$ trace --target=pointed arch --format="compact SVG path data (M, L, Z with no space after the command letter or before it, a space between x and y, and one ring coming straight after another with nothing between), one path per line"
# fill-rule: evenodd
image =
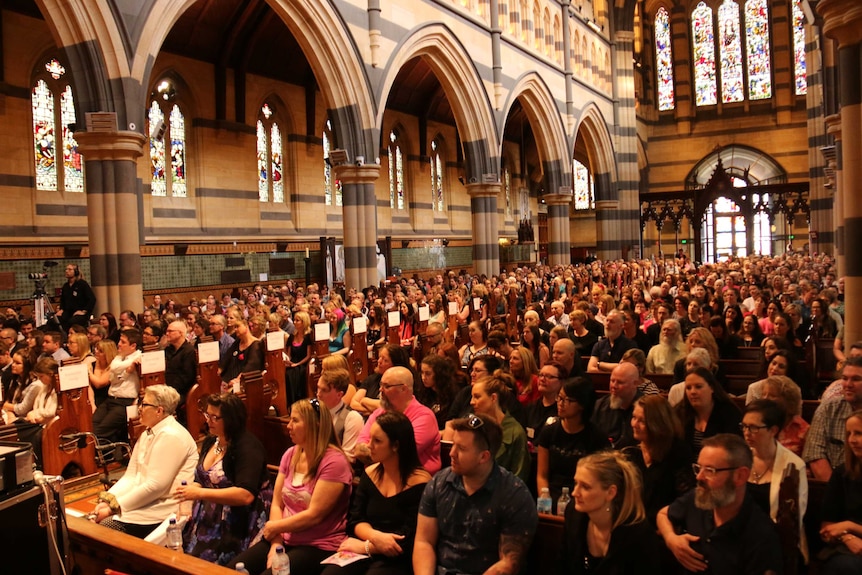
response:
M582 134L589 150L591 160L595 160L595 189L597 201L604 200L616 200L616 190L612 183L617 181L616 165L614 155L614 149L607 123L597 106L592 103L588 103L583 110L578 120L572 141L573 148L579 134Z
M451 106L464 151L466 178L480 180L483 173L496 173L499 164L497 151L499 147L496 125L489 96L472 59L466 49L447 26L435 23L417 29L393 49L393 56L384 69L386 78L380 85L380 92L377 96L379 102L386 102L398 73L405 63L416 57L422 57L436 75ZM378 110L375 125L382 127L385 106L381 105Z

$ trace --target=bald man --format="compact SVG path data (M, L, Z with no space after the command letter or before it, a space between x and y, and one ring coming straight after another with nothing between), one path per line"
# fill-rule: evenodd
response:
M639 373L636 366L628 362L621 362L612 370L610 378L610 393L602 397L595 405L592 417L590 421L596 427L608 438L614 449L619 449L636 444L632 434L631 421L634 403L643 394L638 390L639 378Z
M187 324L181 321L174 321L168 325L165 333L168 343L164 351L165 355L165 383L176 390L180 395L180 400L176 413L178 421L185 425L185 401L188 393L196 381L197 371L197 363L194 345L187 341Z

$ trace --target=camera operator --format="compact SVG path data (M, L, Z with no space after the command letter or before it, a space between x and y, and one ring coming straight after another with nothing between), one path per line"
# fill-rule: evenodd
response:
M91 287L81 276L78 266L70 263L65 269L65 277L67 281L61 288L60 302L55 316L66 333L72 324L76 324L86 327L96 305L96 297Z

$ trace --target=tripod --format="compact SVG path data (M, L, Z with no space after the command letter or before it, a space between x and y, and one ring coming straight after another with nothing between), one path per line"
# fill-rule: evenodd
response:
M32 296L33 304L33 317L37 328L43 326L55 317L55 314L51 303L44 289L45 285L44 281L37 281L35 290Z

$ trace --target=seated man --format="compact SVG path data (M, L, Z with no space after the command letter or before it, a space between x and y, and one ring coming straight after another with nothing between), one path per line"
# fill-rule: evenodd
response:
M425 488L420 505L413 555L413 567L416 575L497 573L515 575L521 571L538 523L536 505L526 486L508 471L496 465L494 456L502 442L502 429L492 419L483 415L472 415L453 422L455 432L451 452L452 466L435 475Z
M657 527L669 549L686 572L700 572L708 570L713 575L770 575L782 572L783 562L778 536L770 518L758 506L746 491L753 460L751 450L741 437L731 434L718 434L704 440L695 466L697 487L661 510L657 517Z
M364 426L364 421L361 415L344 403L343 398L347 392L350 384L350 373L344 369L331 369L323 372L317 382L317 399L328 408L331 414L334 428L342 449L350 462L353 463L355 459L354 451L358 437Z
M605 333L606 337L598 341L593 348L588 365L588 372L611 372L621 360L624 353L629 349L637 347L634 341L624 336L623 331L624 315L618 310L613 310L607 314Z
M358 438L355 450L355 457L362 460L370 460L369 444L371 427L379 415L388 410L394 410L405 414L412 423L419 460L426 471L432 475L441 469L440 448L440 436L436 417L431 409L423 405L414 397L413 388L415 379L412 371L406 367L396 366L386 369L381 378L380 388L381 396L381 407L372 412Z
M666 319L662 325L660 335L660 342L649 350L646 362L646 369L647 373L673 374L674 368L677 361L686 355L687 348L681 336L681 328L679 322L673 319Z
M638 389L640 379L638 370L634 364L627 362L620 362L611 373L609 388L610 393L602 397L596 402L591 419L592 424L607 438L615 450L636 444L632 432L631 421L635 401L642 395Z
M176 390L166 385L154 385L146 388L143 399L139 402L139 417L146 429L135 445L127 470L123 476L109 491L100 493L99 502L90 517L95 522L140 538L144 538L175 511L178 503L171 495L184 479L190 483L194 480L194 471L199 459L196 443L188 431L176 421L174 414L180 398Z

